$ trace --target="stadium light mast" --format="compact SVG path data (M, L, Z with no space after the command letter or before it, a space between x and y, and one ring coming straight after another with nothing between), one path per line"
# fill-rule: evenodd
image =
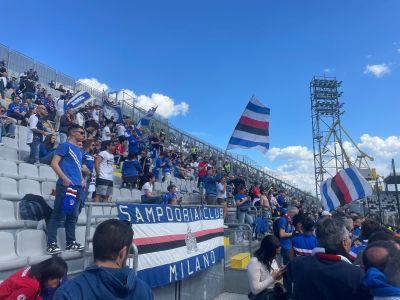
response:
M313 146L314 157L315 179L316 196L320 199L320 184L329 177L333 177L338 171L344 168L344 155L341 147L342 143L342 132L340 124L340 116L344 113L342 110L343 105L340 100L342 93L339 89L342 82L335 79L336 77L314 76L310 83L310 92L311 106L312 124Z

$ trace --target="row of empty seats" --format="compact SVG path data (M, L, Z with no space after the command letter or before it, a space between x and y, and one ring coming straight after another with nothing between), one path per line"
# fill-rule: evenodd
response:
M0 176L5 177L9 177L15 179L31 179L39 181L57 181L57 175L50 166L44 165L37 166L32 164L24 163L17 163L13 161L2 159L4 160L0 160L1 169L0 170Z
M29 265L34 264L51 257L51 256L46 253L46 249L47 241L45 233L43 230L30 229L25 229L15 233L15 235L9 232L0 231L0 240L2 245L0 248L0 272L17 269ZM76 241L84 245L85 242L86 226L78 226L76 229ZM59 228L58 233L58 242L61 249L65 250L65 232L64 228ZM78 258L82 256L82 253L78 252L64 252L59 255L67 260ZM92 236L94 232L94 227L91 227L90 236Z

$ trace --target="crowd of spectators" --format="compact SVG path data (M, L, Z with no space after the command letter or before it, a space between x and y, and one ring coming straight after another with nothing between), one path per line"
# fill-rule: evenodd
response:
M223 156L200 149L195 145L187 143L179 144L176 138L162 128L146 127L139 128L132 119L125 119L121 122L105 118L101 106L96 103L88 103L77 109L64 110L64 103L74 95L61 86L56 89L64 94L54 100L51 92L40 86L36 72L29 70L19 78L8 78L4 64L0 64L0 92L3 99L6 90L11 96L11 103L6 107L0 107L0 137L15 138L16 124L28 126L27 140L30 150L27 162L34 164L49 164L59 177L55 191L54 208L48 224L48 253L55 254L62 252L57 243L57 230L61 223L65 225L67 250L81 251L84 247L75 241L75 229L77 218L87 198L97 202L112 201L116 171L121 173L121 187L141 190L141 203L154 204L178 205L183 201L174 182L174 178L196 181L199 187L187 192L198 193L200 201L208 205L223 205L225 221L228 216L228 207L236 207L236 217L239 223L254 225L253 207L269 212L268 217L276 217L272 227L272 234L265 237L248 268L249 280L253 299L267 299L260 296L275 293L287 298L300 299L369 299L386 296L386 290L392 296L398 296L399 283L395 276L399 273L398 264L392 263L394 257L399 258L399 242L392 232L385 230L378 222L339 210L333 216L328 211L317 214L306 209L304 199L273 181L248 173L244 176L244 170ZM155 188L155 182L166 183L168 192L161 194ZM276 283L282 276L284 285L279 287ZM49 89L55 89L56 85L52 82Z
M251 292L250 299L400 299L399 264L394 262L400 256L400 240L397 234L373 219L368 219L344 209L338 209L332 213L325 211L320 214L314 214L293 203L287 203L292 207L282 208L282 215L274 221L274 228L273 235L269 235L263 239L260 249L256 251L248 267L248 275ZM283 277L283 286L278 282Z

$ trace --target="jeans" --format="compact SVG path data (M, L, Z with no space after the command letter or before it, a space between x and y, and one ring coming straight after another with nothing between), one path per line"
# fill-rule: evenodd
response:
M2 140L2 136L10 135L15 136L15 132L16 126L14 123L5 124L1 124L0 122L0 143Z
M29 158L27 162L30 163L34 163L39 161L39 149L41 142L39 141L33 141L33 142L29 144L30 148L30 154Z
M289 295L292 295L292 282L285 272L283 275L283 280L284 286ZM282 247L281 252L281 254L283 262L283 264L287 266L291 259L290 255L291 251L290 249L283 249Z
M78 200L73 213L69 215L65 215L63 208L63 202L67 187L57 183L56 188L56 195L54 204L54 208L50 217L48 225L48 231L47 244L57 243L57 229L64 226L66 234L66 243L68 244L75 241L75 229L78 216L79 212L81 195L82 191L82 187L78 186L74 187L77 189L77 198Z
M252 226L253 223L253 219L251 215L247 212L240 211L240 208L238 211L238 223L244 224L245 222Z
M206 205L217 205L217 197L214 195L206 195L205 199Z
M50 165L54 155L54 151L52 152L47 155L43 157L39 158L40 163L41 163L45 164Z
M58 131L60 126L60 122L61 116L65 113L58 112L57 110L55 118L55 130Z

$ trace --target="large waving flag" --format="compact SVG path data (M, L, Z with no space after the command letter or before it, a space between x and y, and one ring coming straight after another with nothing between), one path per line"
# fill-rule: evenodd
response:
M356 200L371 196L372 194L372 188L370 184L360 173L358 169L354 166L349 167L340 171L333 177L326 180L320 186L320 190L323 204L326 210L330 211L340 206L342 206Z
M76 109L77 108L81 106L87 102L94 100L96 98L91 97L91 96L88 92L84 91L81 91L77 93L71 98L67 101L65 102L64 106L65 110L72 108Z
M158 106L152 108L147 112L145 116L144 116L139 120L137 125L136 128L139 129L143 126L149 126L151 118L154 116L155 112L156 111Z
M268 108L253 96L249 102L236 127L228 144L227 150L235 148L255 148L264 153L269 149L269 121L270 109Z

